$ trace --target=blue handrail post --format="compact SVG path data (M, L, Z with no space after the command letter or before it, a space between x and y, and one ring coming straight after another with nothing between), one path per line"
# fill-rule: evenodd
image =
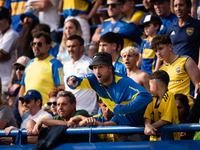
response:
M21 131L20 129L20 135L19 139L20 141L20 145L26 145L27 143L27 134L25 134L26 133L26 129L22 129ZM24 130L24 133L23 132Z

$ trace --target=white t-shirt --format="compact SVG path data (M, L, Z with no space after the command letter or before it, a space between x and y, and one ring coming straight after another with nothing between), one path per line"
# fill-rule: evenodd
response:
M58 10L59 0L49 0L51 3L53 5L47 8L42 11L39 12L39 19L40 23L48 24L50 26L51 32L55 30L56 31L58 30L60 21L60 18L57 12L58 12ZM36 2L41 0L28 0L26 4L26 6L29 6L31 2Z
M44 118L51 119L52 117L52 115L48 113L48 112L41 109L33 116L29 115L24 121L23 119L20 129L26 128L27 121L31 119L35 121L36 123L39 119Z
M83 55L80 59L73 64L71 60L65 63L63 68L64 72L64 77L65 89L66 91L70 91L75 95L76 99L76 110L80 110L82 109L87 110L89 114L96 114L98 109L97 98L96 93L91 89L80 89L74 90L68 87L67 83L66 82L67 77L74 75L78 77L82 77L90 73L92 73L92 70L88 67L92 62L92 60L90 58Z
M0 35L0 51L1 53L10 55L10 59L6 61L1 61L0 64L0 75L2 83L2 85L7 86L9 84L12 68L12 66L15 60L15 51L17 40L19 36L17 32L10 28L5 33L1 34Z

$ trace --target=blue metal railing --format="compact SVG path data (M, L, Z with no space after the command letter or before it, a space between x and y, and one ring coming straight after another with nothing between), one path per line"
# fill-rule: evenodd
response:
M89 134L89 138L91 138L93 134L100 134L105 133L103 134L114 133L143 133L144 131L144 127L140 126L135 127L131 126L103 126L101 127L85 127L69 128L66 130L66 134ZM191 124L172 124L163 126L158 129L158 132L162 132L166 131L171 132L190 131L200 131L200 124L198 123L195 123ZM25 129L21 130L17 129L19 130L12 130L8 136L10 137L14 137L20 134L20 137L25 137L27 136L27 132ZM7 136L4 131L5 130L0 130L0 137L7 137ZM88 140L91 141L91 139Z

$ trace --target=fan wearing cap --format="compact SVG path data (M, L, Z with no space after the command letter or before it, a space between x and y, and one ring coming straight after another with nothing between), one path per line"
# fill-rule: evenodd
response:
M19 92L18 88L15 87L19 87L20 89L20 83L26 66L30 59L31 58L24 56L22 56L17 59L17 60L13 65L14 67L12 71L10 82L7 89L8 89L6 93L4 94L8 95L7 98L9 101L9 105L13 106L13 112L17 122L18 126L20 127L22 120L18 110L18 92Z
M18 38L18 33L12 29L10 27L11 22L11 18L9 14L9 10L3 7L0 7L0 73L2 81L2 90L3 100L7 99L6 98L4 94L4 91L6 91L10 80L10 77L12 69L12 65L14 62L16 57L15 54L16 42Z
M107 107L112 111L115 116L119 121L115 122L115 124L113 124L112 121L110 125L117 125L116 124L121 125L144 125L143 114L147 106L152 100L151 94L141 86L132 80L132 79L114 71L114 68L112 64L112 58L110 54L105 52L94 53L92 63L89 67L94 73L89 74L83 77L70 76L66 81L69 87L73 89L92 89L96 92ZM139 134L139 139L141 140L148 139L143 134ZM133 136L132 140L136 140L137 138ZM125 141L129 137L125 135Z
M24 56L26 56L30 58L30 59L34 58L34 54L33 53L31 45L30 47L30 43L33 39L33 35L32 37L31 32L35 26L39 23L38 16L38 10L32 7L27 7L23 14L20 16L21 20L21 23L23 26L21 33L17 42L17 57Z
M140 69L141 67L141 70L148 73L148 74L152 74L155 70L159 70L158 69L161 64L161 62L159 59L158 61L154 51L150 48L150 45L152 40L157 34L157 33L159 30L162 23L160 19L157 15L146 15L143 22L140 26L140 28L144 28L144 31L147 36L147 38L143 40L139 50L140 55L139 58L138 64L137 64Z
M159 32L157 33L160 34L166 34L168 26L172 23L176 21L178 19L176 15L175 14L171 12L170 7L170 0L151 0L152 4L153 3L156 14L159 16L162 22L162 24Z
M30 114L24 121L23 119L20 129L26 128L27 130L28 135L30 133L33 128L35 124L39 119L44 118L52 118L52 116L47 112L41 109L42 105L42 101L43 101L41 94L36 90L28 90L25 95L21 97L19 97L19 99L23 105L26 112ZM8 133L13 129L15 128L11 127L8 127L5 131L6 134L10 134Z

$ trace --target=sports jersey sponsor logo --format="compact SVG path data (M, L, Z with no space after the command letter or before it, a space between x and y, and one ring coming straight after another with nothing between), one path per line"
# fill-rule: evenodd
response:
M188 27L187 29L186 27L186 33L189 35L187 36L191 36L193 33L194 32L194 28L192 27Z
M176 70L177 73L180 73L180 67L177 67Z
M175 80L177 81L171 82L170 81L169 86L175 84L180 83L184 80L182 79L178 80Z

